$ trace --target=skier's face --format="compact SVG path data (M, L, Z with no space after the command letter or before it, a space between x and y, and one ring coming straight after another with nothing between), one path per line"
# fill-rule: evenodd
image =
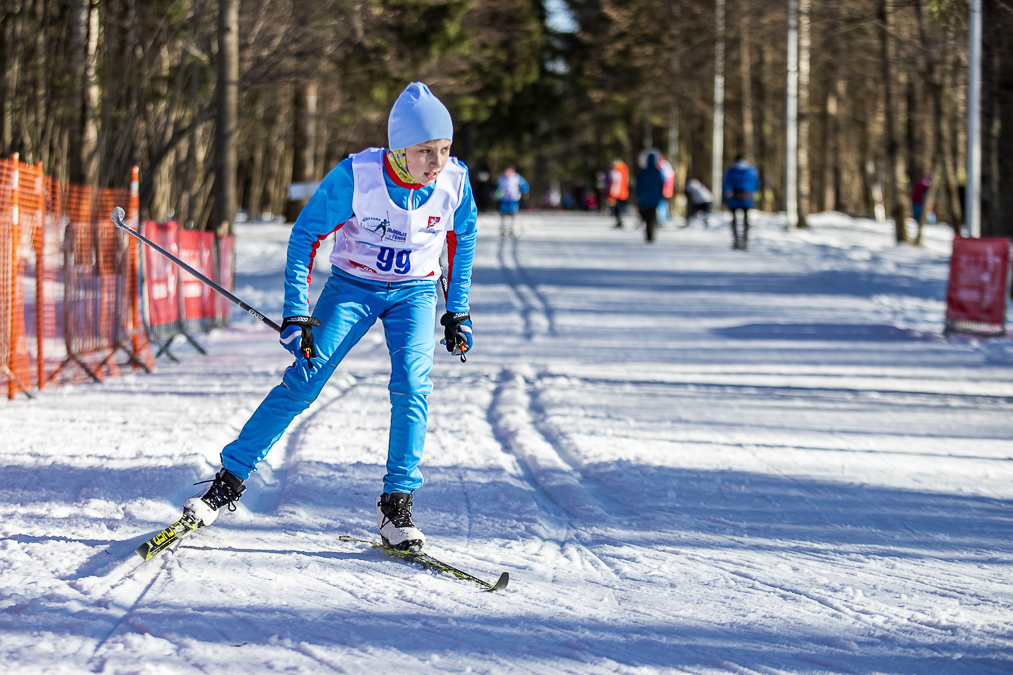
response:
M441 139L411 146L406 149L408 170L416 181L424 186L433 183L448 161L451 144L451 140Z

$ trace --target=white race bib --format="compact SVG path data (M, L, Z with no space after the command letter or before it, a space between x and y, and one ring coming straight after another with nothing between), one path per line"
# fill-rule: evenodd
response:
M439 278L441 271L439 262L447 232L453 230L454 213L462 199L467 170L450 160L436 179L435 188L425 203L413 210L404 209L391 199L384 180L384 148L371 148L352 156L354 188L352 218L337 231L335 244L330 257L331 263L343 271L359 278L387 282Z

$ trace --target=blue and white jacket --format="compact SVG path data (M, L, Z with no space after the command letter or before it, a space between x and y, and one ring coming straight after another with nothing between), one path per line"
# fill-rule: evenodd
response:
M314 257L321 241L341 228L353 215L354 177L351 158L345 158L325 178L297 219L289 238L285 276L284 316L309 315L308 292ZM447 310L456 313L468 312L470 283L477 236L477 210L469 180L465 180L462 198L454 213L453 229L446 234L449 261ZM403 183L384 158L384 179L388 193L395 204L409 210L418 208L426 202L435 189L435 182L427 186ZM468 171L463 163L452 157L450 161Z

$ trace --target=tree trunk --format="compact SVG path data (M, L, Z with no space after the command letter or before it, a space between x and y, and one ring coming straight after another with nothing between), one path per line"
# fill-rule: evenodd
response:
M246 196L246 207L248 212L249 220L259 219L262 211L263 188L264 182L264 158L266 142L264 124L264 118L265 106L263 92L256 92L253 106L251 139L252 143L251 165L249 181L249 190Z
M823 210L832 211L837 209L839 165L838 142L839 127L838 118L838 91L844 83L833 76L828 82L825 106L824 137ZM832 71L836 73L836 68L831 64Z
M884 132L886 143L886 171L887 189L889 193L890 213L895 225L896 241L900 243L908 241L906 226L905 190L903 174L900 158L900 144L896 128L893 83L893 51L891 45L892 9L890 0L880 0L878 15L880 23L881 51L881 63L884 98Z
M192 56L190 62L190 97L193 108L190 112L191 124L187 140L186 178L186 205L185 216L191 228L203 229L203 223L199 222L200 210L198 192L200 184L200 177L204 175L204 161L198 142L199 125L194 122L198 113L199 103L199 91L201 66L196 56Z
M2 99L0 99L0 152L5 159L14 151L14 122L20 66L22 55L22 26L23 2L15 1L7 12L7 16L4 21L4 65L2 77ZM31 161L30 156L24 156L22 161Z
M739 21L740 72L741 86L741 106L743 137L742 144L742 152L751 163L756 161L752 88L751 59L751 41L749 37L749 19L744 6L740 6Z
M99 35L100 28L98 4L85 0L81 0L87 8L87 22L88 26L85 57L83 126L80 151L81 155L82 179L86 185L97 185L99 176L99 113L101 90L97 75Z
M768 102L767 73L770 60L768 53L769 46L765 43L759 45L758 77L755 88L758 107L758 123L760 132L756 138L756 143L758 176L761 190L761 206L762 210L769 212L774 210L774 201L770 183L771 172L768 144L772 132L769 121L771 117L768 113Z
M54 168L51 163L53 155L52 144L55 121L51 107L47 90L47 84L51 78L50 71L52 66L47 59L40 59L33 72L33 84L35 99L35 115L36 119L35 130L37 153L36 161L42 161L45 170L51 174ZM46 21L46 5L44 0L35 0L35 22L37 27L43 26ZM35 32L35 51L37 55L46 53L46 32L38 28Z
M1004 48L1003 43L1009 39L1005 21L1006 9L999 6L996 0L983 0L982 5L981 95L980 105L981 161L980 211L982 237L998 235L999 203L1001 196L999 173L999 134L1001 121L999 81L1000 55Z
M668 158L675 174L675 180L674 195L682 195L682 184L680 168L679 139L679 108L675 86L671 91L671 97L669 105ZM680 52L681 46L679 30L680 26L681 3L677 0L672 5L673 16L671 37L672 43L671 76L673 82L680 82Z
M305 183L311 181L314 174L314 159L316 147L317 86L315 79L295 84L293 104L293 131L292 140L293 146L292 183ZM287 221L294 222L308 201L308 198L286 201L285 216Z
M237 164L236 133L237 129L239 64L238 43L238 0L219 0L218 35L218 78L217 87L218 107L215 150L215 203L212 226L218 236L233 235L237 201L237 188L236 184Z
M716 23L714 93L713 126L712 145L711 186L714 196L712 211L720 214L723 202L722 193L723 148L724 134L724 83L725 39L725 0L716 0Z
M158 222L164 222L177 215L173 211L171 202L173 182L172 178L176 155L176 151L170 151L157 166L149 166L148 170L154 177L152 193L148 208L150 217ZM167 144L172 132L170 121L172 107L168 101L169 97L168 84L170 73L170 60L168 44L163 44L160 49L158 75L153 85L159 96L156 106L156 119L160 121L161 133L157 135L157 143L163 147Z
M947 88L947 82L953 79L941 73L938 89L933 92L933 109L937 134L938 151L941 155L941 168L947 199L946 221L959 233L963 217L960 201L955 166L950 155L951 138L955 133L948 123L945 104L947 90L952 90L952 81ZM949 47L953 37L948 35L944 43ZM941 65L945 69L945 62Z
M996 207L993 211L992 230L996 235L1008 237L1013 236L1013 160L1013 46L1010 41L1009 36L1013 30L1013 15L1004 11L999 21L998 32L1005 37L998 43L997 73L996 71L998 106L998 132L996 141L997 171L996 182L1005 188L996 192Z
M811 181L809 155L810 147L810 121L809 108L810 90L811 12L811 0L799 0L798 5L798 155L797 171L798 175L798 228L808 227L807 218L810 212Z

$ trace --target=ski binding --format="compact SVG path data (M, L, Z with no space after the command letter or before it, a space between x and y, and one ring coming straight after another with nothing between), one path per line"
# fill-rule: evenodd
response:
M145 561L149 561L174 544L178 542L184 537L200 527L200 523L190 515L184 514L179 520L157 534L151 539L142 544L136 549L136 553Z

